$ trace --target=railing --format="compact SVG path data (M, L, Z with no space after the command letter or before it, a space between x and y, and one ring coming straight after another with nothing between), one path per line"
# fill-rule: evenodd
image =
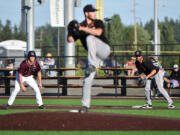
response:
M64 71L69 70L77 70L80 68L53 68L51 69L46 69L46 71L50 71L54 70L58 72L56 77L51 77L43 76L42 79L57 79L57 85L44 85L44 86L49 88L53 87L57 87L58 89L58 94L59 92L59 88L62 88L62 95L66 96L68 92L67 91L68 87L75 88L83 87L82 86L82 84L78 85L73 84L69 84L67 83L69 79L80 79L85 77L83 76L64 76L63 73ZM108 76L96 76L95 79L111 79L113 80L113 84L111 84L95 85L95 87L111 88L115 88L115 94L117 97L117 88L121 88L121 95L126 95L126 87L127 89L126 83L126 79L136 79L140 77L136 76L132 77L122 76L118 76L116 73L118 72L115 72L115 75L110 77ZM5 95L10 95L10 87L14 85L12 85L10 84L10 80L15 79L15 76L9 76L9 71L15 71L18 69L0 69L0 72L4 72L4 76L1 76L0 79L4 79L5 85L1 85L1 87L5 86ZM132 70L129 68L102 68L99 70L111 70L115 71L124 70ZM119 85L119 79L121 79L121 85Z
M115 89L115 96L119 95L118 94L116 89L121 88L121 96L126 96L127 92L127 88L142 88L145 86L141 85L133 84L129 85L127 84L127 80L132 79L137 79L141 77L137 76L127 76L117 75L117 71L132 70L129 68L100 68L100 70L113 70L115 74L113 75L115 76L95 76L95 79L102 80L109 80L109 79L113 80L113 84L101 84L103 85L97 84L93 85L93 87L113 88ZM50 88L57 88L58 90L58 96L60 88L62 88L62 96L67 96L68 94L68 88L80 88L84 85L80 84L68 84L68 80L73 79L73 80L77 79L82 79L85 77L83 76L64 76L63 73L64 71L71 70L79 70L79 68L54 68L50 69L46 69L46 71L57 71L57 76L53 77L46 76L42 76L42 79L55 79L57 80L57 84L48 84L50 85L44 84L43 87ZM0 69L0 72L4 72L4 76L0 76L0 79L3 79L4 81L4 85L0 85L0 87L5 87L5 95L10 95L10 88L15 86L13 85L11 85L10 80L14 80L15 78L15 76L11 76L9 75L9 71L17 71L17 69ZM172 68L167 68L164 70L172 70ZM119 80L121 80L121 84L119 84Z

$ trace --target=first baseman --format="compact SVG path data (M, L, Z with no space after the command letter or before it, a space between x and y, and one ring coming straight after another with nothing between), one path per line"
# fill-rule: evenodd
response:
M20 90L21 88L24 93L26 90L26 86L25 88L24 84L28 84L34 91L36 96L36 100L39 107L39 109L43 109L44 107L42 100L41 93L39 88L42 88L41 71L40 65L39 64L36 60L36 53L33 51L29 51L28 54L28 58L21 63L18 72L16 74L15 87L8 101L8 103L6 107L8 109L13 103L16 97ZM39 87L38 86L34 78L33 77L36 73L39 81Z
M153 62L149 59L151 58L145 58L142 56L142 52L140 51L136 51L135 54L136 58L136 62L135 63L139 73L141 77L141 78L146 80L145 85L145 92L146 100L146 104L141 107L144 108L152 108L151 93L150 95L151 86L151 82L153 78L154 78L157 85L158 89L167 101L168 103L168 108L175 108L174 104L173 106L173 102L172 100L165 89L164 88L161 82L160 81L162 75L161 74L159 71L159 67L153 65ZM146 75L141 75L143 73Z
M80 35L78 35L78 37L73 36L73 34L69 33L68 34L68 42L73 42L77 39L79 38L81 41L84 47L88 52L88 65L85 72L85 78L83 82L82 95L82 106L79 110L79 112L87 112L89 107L90 107L91 92L91 88L92 82L96 73L96 70L101 61L107 59L110 53L110 48L108 44L108 42L105 36L104 35L104 23L100 20L95 19L97 9L92 5L86 5L84 8L84 10L85 20L81 23L79 27Z

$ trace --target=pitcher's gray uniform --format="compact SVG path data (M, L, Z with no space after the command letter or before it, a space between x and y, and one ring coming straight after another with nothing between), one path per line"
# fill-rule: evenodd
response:
M167 100L168 104L168 108L174 108L175 106L174 107L172 99L169 96L167 92L164 88L162 84L161 82L160 84L161 73L159 71L159 67L154 66L152 62L149 58L145 58L142 56L142 52L140 51L136 51L135 53L136 59L136 63L135 63L137 68L139 72L139 74L143 73L147 76L145 77L146 81L145 88L146 104L143 106L141 107L146 108L152 108L152 103L150 93L151 87L150 89L151 83L151 79L154 78L155 78L155 81L159 90L166 100Z
M104 25L102 21L100 20L95 19L95 11L97 11L94 7L93 5L88 5L84 7L85 20L80 24L80 29L79 27L80 32L80 36L79 37L73 37L74 39L75 40L79 38L81 41L83 45L88 52L88 65L85 74L85 78L83 83L82 94L82 107L80 110L80 112L87 112L87 111L90 106L91 92L91 88L92 82L96 73L96 70L100 62L108 58L108 57L110 53L110 48L108 44L108 42L104 35ZM68 37L72 37L72 35L68 35Z

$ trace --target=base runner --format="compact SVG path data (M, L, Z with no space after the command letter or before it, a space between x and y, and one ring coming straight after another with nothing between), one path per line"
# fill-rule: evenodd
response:
M21 63L18 72L16 74L15 87L8 101L8 103L6 107L8 110L13 103L16 97L20 90L21 88L24 93L26 90L26 86L25 88L24 84L28 84L34 91L36 96L36 100L39 107L39 109L44 109L44 105L43 104L41 95L40 90L42 88L41 73L41 69L39 64L36 60L36 53L33 51L29 51L28 54L28 58ZM39 88L34 78L33 77L36 73L39 81Z

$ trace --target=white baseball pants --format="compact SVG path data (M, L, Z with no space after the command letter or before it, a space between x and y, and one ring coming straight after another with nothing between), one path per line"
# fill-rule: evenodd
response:
M30 76L26 77L22 76L22 80L24 84L25 83L29 85L34 91L36 96L36 100L38 105L39 106L43 105L42 98L39 87L38 86L36 82L33 77L34 76ZM19 75L18 71L16 74L15 86L14 90L13 90L11 95L8 101L8 105L12 105L17 95L20 91Z
M88 51L88 65L92 65L96 67L97 68L101 61L107 59L110 53L110 49L109 45L108 45L96 37L91 35L89 35L86 39ZM96 73L96 71L91 73L89 74L91 75L85 75L85 78L83 82L82 95L82 106L90 107L91 95L91 90L92 82Z
M159 72L154 76L155 80L155 81L157 85L157 87L160 92L164 97L167 101L169 103L167 104L171 104L174 102L172 100L165 89L164 89L162 81L162 76L161 72ZM151 96L150 92L151 90L151 81L152 80L148 79L147 78L145 86L145 90L146 102L151 105L152 105Z

